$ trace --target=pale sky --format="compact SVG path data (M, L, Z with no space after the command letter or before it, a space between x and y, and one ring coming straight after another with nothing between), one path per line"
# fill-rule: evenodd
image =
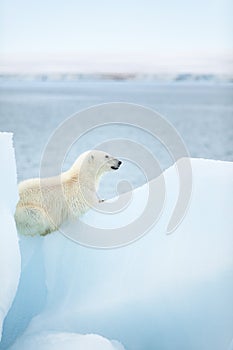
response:
M230 60L233 49L233 26L232 22L233 0L139 0L66 0L1 0L0 7L0 54L5 67L13 62L24 62L29 67L29 63L38 62L48 69L52 65L55 56L58 65L69 68L71 62L77 65L82 70L87 62L94 72L99 60L104 68L103 60L110 71L114 64L122 65L124 71L128 65L142 70L150 66L153 71L153 64L161 65L166 60L171 66L176 62L185 62L193 66L198 59L199 65L208 57L226 62Z

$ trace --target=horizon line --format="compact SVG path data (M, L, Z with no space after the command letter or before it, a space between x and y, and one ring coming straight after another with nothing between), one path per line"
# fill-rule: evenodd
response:
M188 52L180 54L160 54L132 53L124 54L120 53L116 54L110 53L106 54L100 53L93 54L89 53L58 54L54 53L26 54L17 55L5 54L0 57L0 73L17 74L15 73L42 74L63 73L78 74L108 74L112 73L123 74L160 74L168 73L172 74L177 73L191 73L228 74L233 74L233 52L213 54L209 53L194 53Z

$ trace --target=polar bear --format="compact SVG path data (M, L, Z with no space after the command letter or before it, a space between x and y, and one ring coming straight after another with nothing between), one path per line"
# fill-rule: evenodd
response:
M95 206L99 202L103 202L98 197L97 192L100 179L103 174L109 171L118 169L122 162L103 151L94 150L83 153L75 162L69 170L58 176L40 179L40 178L31 179L24 181L19 184L19 201L16 208L15 218L17 229L20 234L35 236L36 235L45 235L57 230L63 222L77 218L91 207Z

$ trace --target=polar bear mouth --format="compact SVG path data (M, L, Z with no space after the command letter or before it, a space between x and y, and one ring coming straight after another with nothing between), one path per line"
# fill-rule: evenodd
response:
M121 161L118 161L117 165L111 166L111 169L116 170L120 169L119 168L122 163Z

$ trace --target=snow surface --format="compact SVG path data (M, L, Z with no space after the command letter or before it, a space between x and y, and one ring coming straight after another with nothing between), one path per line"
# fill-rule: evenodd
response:
M14 151L12 143L12 134L8 133L0 133L0 162L1 166L0 179L0 243L0 311L0 341L2 334L2 328L4 319L10 307L15 296L20 274L20 254L17 233L13 216L18 199L17 192L17 186L16 171Z
M17 348L23 350L33 349L36 350L84 350L124 350L121 344L115 341L111 342L103 337L94 334L82 335L74 333L54 332L42 332L36 335L34 334L30 335L21 339L16 347Z
M172 235L164 235L178 195L178 180L175 165L164 172L167 194L166 201L162 215L154 227L141 239L127 246L116 249L106 250L88 248L75 243L57 232L45 237L21 237L20 246L23 261L21 279L15 301L6 320L6 327L0 349L18 350L35 348L39 350L64 349L123 349L120 344L106 339L116 339L128 350L143 350L148 349L169 350L173 349L186 350L230 350L233 336L233 227L232 204L233 163L198 159L192 159L193 177L193 187L192 200L188 211L183 221ZM133 191L134 197L125 216L120 213L113 216L104 215L91 211L85 216L84 220L97 227L124 224L133 220L139 214L148 192L147 184Z

